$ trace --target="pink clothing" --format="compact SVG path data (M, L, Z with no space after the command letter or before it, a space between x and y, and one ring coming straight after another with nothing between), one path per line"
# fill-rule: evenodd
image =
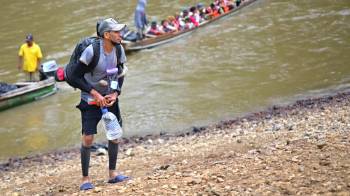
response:
M193 15L189 17L190 20L194 25L196 27L200 26L199 25L199 24L196 20L194 16Z

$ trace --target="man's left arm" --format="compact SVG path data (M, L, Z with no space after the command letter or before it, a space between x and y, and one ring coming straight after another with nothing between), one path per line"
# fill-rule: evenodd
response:
M37 64L36 71L40 70L39 69L39 65L40 67L42 57L43 57L40 46L38 45L37 60Z

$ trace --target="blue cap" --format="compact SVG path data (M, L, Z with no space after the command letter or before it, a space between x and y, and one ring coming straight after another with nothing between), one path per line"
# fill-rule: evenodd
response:
M33 35L32 34L28 34L26 37L26 41L33 41Z
M108 112L108 109L104 107L105 108L101 108L101 112L104 114Z

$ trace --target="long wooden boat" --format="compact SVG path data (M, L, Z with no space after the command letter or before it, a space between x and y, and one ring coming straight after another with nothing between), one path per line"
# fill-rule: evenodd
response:
M236 12L244 7L246 7L251 4L258 0L245 0L247 1L243 1L241 5L225 13L211 19L203 22L197 27L180 31L157 36L155 37L147 38L135 42L125 41L122 42L124 47L125 51L129 52L134 51L150 48L163 44L167 43L185 36L202 27L224 17Z
M54 78L49 77L51 78L42 81L36 82L29 82L15 83L15 85L19 88L6 92L7 93L0 94L0 111L6 110L7 109L13 107L30 102L55 94L57 90L56 84Z

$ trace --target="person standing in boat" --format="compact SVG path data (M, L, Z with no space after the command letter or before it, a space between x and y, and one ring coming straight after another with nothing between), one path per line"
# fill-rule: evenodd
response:
M19 58L18 67L19 71L21 69L28 74L28 81L32 82L36 81L36 79L35 75L38 70L42 56L41 47L40 49L39 45L34 42L33 35L29 33L26 37L26 43L22 44L19 50L18 54Z
M148 23L146 16L146 12L145 10L147 2L147 0L139 0L135 11L134 22L137 29L138 35L138 39L140 40L144 38L144 32Z

